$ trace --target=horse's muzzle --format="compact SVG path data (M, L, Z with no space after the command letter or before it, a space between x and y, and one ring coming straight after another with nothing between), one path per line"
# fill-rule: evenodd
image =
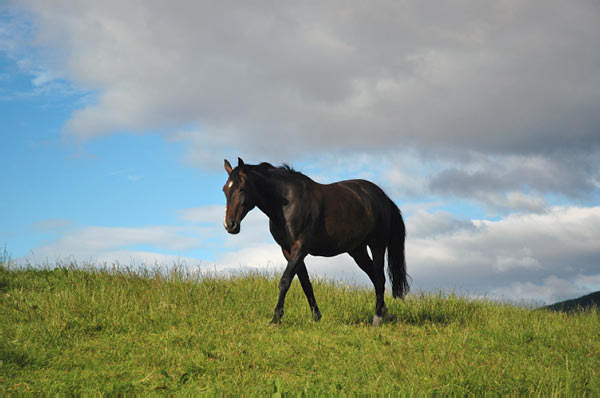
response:
M234 220L231 220L227 222L224 222L224 226L228 233L233 234L238 234L240 231L240 223Z

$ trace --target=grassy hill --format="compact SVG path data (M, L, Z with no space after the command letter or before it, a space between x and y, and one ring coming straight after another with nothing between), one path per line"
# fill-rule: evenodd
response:
M478 394L490 391L513 395L532 394L544 396L600 395L600 317L596 311L567 315L445 295L410 295L403 301L388 299L388 307L397 319L378 328L370 326L374 297L371 291L324 281L315 281L315 293L324 317L320 323L314 323L298 282L294 281L286 302L286 314L280 326L269 325L277 293L278 278L268 275L246 274L231 278L187 274L180 270L166 272L64 267L53 269L16 269L0 265L0 393L36 391L74 393L113 393L136 392L197 393L225 392L230 393L291 394L400 392Z

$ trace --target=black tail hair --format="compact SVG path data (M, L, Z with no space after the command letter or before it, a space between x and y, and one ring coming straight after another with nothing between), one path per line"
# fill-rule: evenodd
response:
M403 298L408 292L410 288L410 276L407 274L405 258L405 247L406 229L401 212L394 202L390 200L392 217L391 222L390 240L387 251L388 257L388 274L392 287L392 293L394 298Z

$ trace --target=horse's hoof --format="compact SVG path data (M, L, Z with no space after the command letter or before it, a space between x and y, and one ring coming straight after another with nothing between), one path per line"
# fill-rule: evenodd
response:
M283 316L283 311L281 310L275 310L271 323L272 324L279 324L281 323L281 319Z
M318 322L321 320L322 316L320 312L321 311L315 310L317 311L313 311L312 316L313 314L313 321Z
M383 317L375 315L374 314L372 324L377 327L381 326L383 323Z

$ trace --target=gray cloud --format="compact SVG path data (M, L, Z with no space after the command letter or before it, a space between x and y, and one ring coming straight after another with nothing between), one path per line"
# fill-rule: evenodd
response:
M600 168L596 160L600 153L595 151L592 155L581 154L577 157L566 155L551 157L537 155L533 156L513 155L490 157L479 157L439 170L429 181L429 188L433 193L475 199L502 210L518 210L538 212L545 211L547 205L542 196L551 193L558 193L571 200L591 201L599 186Z
M153 2L123 4L117 1L75 3L67 0L51 3L29 0L28 7L39 26L38 40L63 53L63 74L98 93L98 102L74 112L67 129L77 137L89 137L126 129L176 129L189 124L201 125L205 144L210 146L209 138L218 132L252 153L284 151L294 155L297 148L339 146L352 149L399 148L406 144L429 147L454 147L494 153L543 153L561 148L583 150L598 146L600 83L598 76L600 54L594 50L599 35L600 6L586 1L562 1L507 2L487 4L469 0L459 7L419 2L378 2L368 4L331 1L312 4L262 3L249 5L179 1L176 5Z
M430 213L422 210L410 217L410 237L423 238L432 238L436 236L452 234L461 231L469 231L473 232L477 231L477 227L471 220L465 219L459 219L446 212Z
M115 0L81 3L68 0L49 2L30 0L22 3L33 19L42 56L44 76L64 78L96 93L96 101L88 102L73 113L65 128L65 135L83 140L120 131L164 131L167 139L186 143L189 163L202 166L222 163L222 154L290 162L334 152L344 156L353 153L387 154L391 159L409 148L424 153L424 165L434 159L446 162L433 172L431 184L402 172L388 174L414 195L428 185L433 193L470 196L500 210L544 211L543 194L558 193L574 199L598 190L600 175L594 158L600 157L600 52L594 51L600 32L600 5L585 0L484 3L474 0L444 5L417 1L364 3L332 0L310 4L259 2L250 4L183 1L168 5L158 1L125 4ZM32 33L15 22L13 35ZM475 156L476 163L460 162Z

